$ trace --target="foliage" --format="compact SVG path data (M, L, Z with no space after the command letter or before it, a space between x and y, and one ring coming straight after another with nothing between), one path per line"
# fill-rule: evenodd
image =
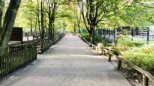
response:
M89 36L88 32L84 29L80 29L82 30L81 35L83 37L89 42L90 42Z
M116 40L117 43L115 47L114 45L112 49L116 55L122 54L121 53L122 51L126 51L133 48L134 47L139 47L145 44L143 43L145 42L137 41L133 41L129 39L127 35L120 35Z
M140 41L133 41L129 38L128 37L127 35L120 35L117 39L117 45L119 48L119 49L123 51L124 49L124 51L132 47L138 47L144 45L144 43Z
M109 46L109 42L110 43L112 42L107 38L99 36L96 36L95 41L96 45L98 43L103 43L104 46ZM82 29L81 35L85 38L86 38L87 41L91 42L89 37L89 33L84 29Z
M135 64L136 65L137 65L142 68L146 70L154 70L154 46L153 45L151 46L146 46L139 48L137 48L130 50L127 51L122 54L122 57Z
M115 15L118 9L118 4L121 3L122 0L115 0L117 1L112 0L106 1L108 0L84 0L86 1L82 1L82 3L78 3L79 7L80 7L80 11L83 18L83 23L84 23L87 30L89 34L89 36L93 44L95 44L95 41L93 41L97 39L93 39L96 37L94 37L95 35L94 33L97 26L100 22L106 20L104 21L108 20L109 16Z
M24 1L22 1L18 12L17 15L18 17L16 19L15 25L13 26L18 27L23 27L24 29L24 31L28 32L26 31L30 31L31 25L31 21L33 25L32 26L33 29L35 26L35 22L38 22L36 21L37 15L37 9L36 11L37 7L37 3L32 2L28 1L30 2Z

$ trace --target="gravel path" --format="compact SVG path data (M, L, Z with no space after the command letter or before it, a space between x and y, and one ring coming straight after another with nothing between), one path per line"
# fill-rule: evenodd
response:
M7 77L3 80L0 82L0 86L131 86L127 80L109 63L103 58L100 56L92 52L92 51L79 37L70 35L66 35L60 42L50 48L45 54L39 55L38 56L38 60L26 67L12 74L12 76Z

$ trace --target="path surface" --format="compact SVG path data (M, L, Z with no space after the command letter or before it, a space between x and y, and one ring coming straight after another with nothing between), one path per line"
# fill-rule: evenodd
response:
M61 41L49 49L49 51L44 54L38 56L38 60L33 63L25 68L22 69L17 71L18 72L13 73L13 75L4 79L4 80L0 82L0 86L131 86L127 80L117 71L116 72L115 68L102 57L92 52L91 50L80 38L76 36L66 35Z

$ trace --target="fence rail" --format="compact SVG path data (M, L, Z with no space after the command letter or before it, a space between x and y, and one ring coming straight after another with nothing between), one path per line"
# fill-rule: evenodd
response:
M116 55L115 55L118 61L117 69L119 70L122 66L122 62L124 64L126 64L130 67L142 74L143 78L142 82L142 86L151 86L149 84L150 80L153 84L154 86L154 76L148 72L139 67L128 61L127 61L121 57L120 57ZM114 55L112 50L105 48L100 50L104 51L103 52L107 51L108 57L108 61L111 62L112 58L113 54ZM84 38L80 35L79 36L80 38L90 46L94 49L96 49L96 51L100 49L97 49L100 47L95 46L97 45L92 44L89 42Z
M53 41L51 38L47 37L42 40L39 41L37 47L38 53L43 53L47 50L54 44L60 40L65 34L63 33L59 35L57 35L55 36Z
M37 54L39 49L41 49L41 52L44 52L49 49L52 45L60 40L65 34L63 33L58 35L53 39L56 41L52 42L54 41L48 37L44 38L43 41L44 42L43 45L39 45L39 43L43 40L39 39L30 41L23 42L23 44L20 43L10 44L9 47L8 47L4 49L5 53L4 55L0 55L0 79L1 79L7 75L24 66L25 66L33 61L37 59ZM41 47L38 47L39 46Z
M116 56L117 60L118 60L118 64L117 68L119 71L122 66L122 62L124 64L128 64L126 65L132 68L142 74L143 78L142 79L142 86L150 86L149 83L150 80L153 84L154 82L154 76L152 75L148 72L139 67L128 61L127 61L121 57ZM111 56L113 55L110 54L108 58L109 58L109 61L113 60L111 59L112 57Z
M0 59L0 78L2 78L7 75L11 73L12 72L13 72L19 68L20 68L37 59L37 51L36 44L35 42L30 44L25 44L13 45L6 48L5 49L5 55L2 56L1 54Z

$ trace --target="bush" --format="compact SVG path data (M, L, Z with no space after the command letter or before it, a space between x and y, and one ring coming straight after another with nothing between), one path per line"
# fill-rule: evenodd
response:
M122 53L120 53L120 49L114 46L113 45L112 50L113 54L118 56Z
M83 32L82 31L81 36L87 40L89 43L90 41L90 40L88 32Z
M139 47L145 44L143 43L145 42L138 41L134 41L130 40L130 38L126 35L122 35L118 37L116 41L117 41L117 44L115 48L119 49L119 51L125 51L131 49L133 47Z
M95 42L96 44L102 42L104 46L108 46L110 42L111 44L111 41L110 40L106 38L102 38L101 36L96 36L95 38ZM82 32L81 36L82 34L82 38L83 37L88 41L90 42L90 40L88 32Z
M135 47L140 47L145 44L143 43L145 42L138 41L134 41L130 40L130 38L126 35L120 35L116 40L117 44L114 46L113 46L112 50L115 55L120 55L122 51L123 52L124 52L131 49Z
M144 47L130 50L127 51L122 54L122 57L127 60L135 64L136 65L137 65L145 70L152 71L150 70L154 70L154 46L148 46L150 47L145 46Z

